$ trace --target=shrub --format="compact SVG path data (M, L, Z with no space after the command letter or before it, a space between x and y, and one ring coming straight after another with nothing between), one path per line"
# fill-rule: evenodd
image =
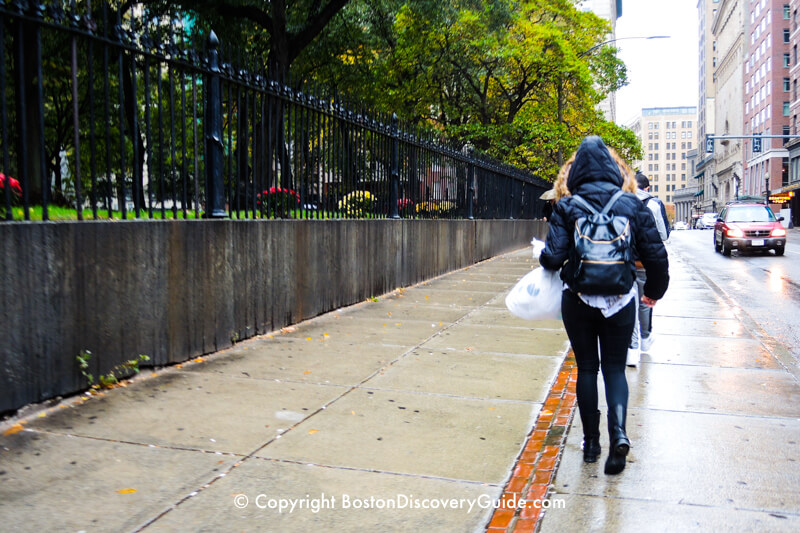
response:
M267 218L289 214L300 204L300 198L298 193L291 189L276 187L272 187L257 195L257 204L262 217Z
M423 217L436 217L439 211L439 207L434 203L430 201L420 202L420 203L416 205L416 210L417 214Z
M5 196L6 192L5 188L7 182L11 192L11 205L17 205L22 195L22 189L19 181L9 176L8 177L1 173L0 174L0 217L5 218L6 214L5 212L6 202Z
M398 208L398 212L400 216L407 217L413 214L414 210L414 203L411 199L405 198L400 198L397 202Z
M359 190L348 194L343 199L339 201L338 206L340 210L349 216L358 217L362 217L372 212L375 200L374 196L368 191Z

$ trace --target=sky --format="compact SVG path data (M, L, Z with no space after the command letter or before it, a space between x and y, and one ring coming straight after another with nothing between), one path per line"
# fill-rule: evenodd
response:
M664 1L642 0L623 0L622 15L617 21L616 38L668 35L670 39L620 39L614 45L620 49L619 56L627 66L629 84L617 92L617 123L625 125L641 113L643 107L698 106L699 56L697 0L674 0Z

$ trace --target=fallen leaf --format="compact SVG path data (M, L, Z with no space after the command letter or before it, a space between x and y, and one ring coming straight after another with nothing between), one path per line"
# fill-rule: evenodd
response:
M197 363L200 363L205 361L205 359L201 357L198 357L193 360L193 361Z
M330 335L327 333L323 333L324 338L325 337L329 337Z
M397 322L399 323L395 323L396 326L401 326L401 323Z
M351 409L351 414L354 415L356 414L354 410L353 412Z
M44 413L40 413L36 416L39 418L43 418L47 416L47 414L43 412Z
M17 424L15 424L8 429L2 434L5 436L9 436L17 433L23 430L24 428L21 422Z
M157 373L153 373L152 372L151 377L157 377L158 375Z
M182 364L178 364L177 363L176 368L180 368L178 369L182 368Z
M320 430L317 429L312 429L307 432L310 434L314 434Z
M117 493L124 494L129 494L136 493L137 491L137 489L131 488L127 488L125 489L121 489L116 491Z
M425 299L429 299L430 297L429 296L425 296Z
M307 337L307 338L305 339L309 341L313 339L311 337Z
M312 373L313 372L309 370L305 370L307 371L304 371L304 375L307 375Z

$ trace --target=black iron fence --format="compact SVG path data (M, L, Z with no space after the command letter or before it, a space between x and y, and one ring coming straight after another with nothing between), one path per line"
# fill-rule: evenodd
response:
M270 80L259 66L222 53L217 35L199 32L189 18L166 20L149 16L143 7L125 8L104 2L37 2L0 0L0 158L0 217L7 220L70 218L379 218L539 218L543 207L539 196L550 184L522 171L474 155L468 147L453 147L435 136L399 123L396 118L372 115L317 88L293 89Z

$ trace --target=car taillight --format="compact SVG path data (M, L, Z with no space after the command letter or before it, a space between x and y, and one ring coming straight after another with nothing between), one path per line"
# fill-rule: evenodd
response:
M786 236L786 230L783 228L776 228L772 230L771 235L773 237L782 237Z
M735 227L729 227L726 232L727 236L733 238L743 238L744 236L744 231L739 228Z

